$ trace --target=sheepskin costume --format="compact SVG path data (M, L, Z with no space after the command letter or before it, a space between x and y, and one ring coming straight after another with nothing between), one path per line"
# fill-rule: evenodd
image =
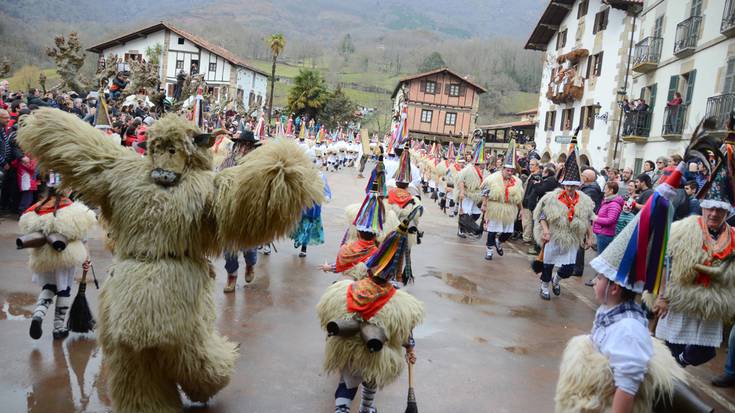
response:
M699 272L694 268L696 264L711 262L710 266L718 266L722 263L716 261L703 247L704 243L703 231L700 227L701 216L691 216L672 223L668 246L669 253L672 258L672 265L670 278L665 294L666 298L669 302L669 307L674 311L692 315L697 318L705 320L731 320L735 314L735 268L730 261L723 265L724 271L721 277L709 277L709 283L698 282ZM730 232L731 241L735 242L735 229L728 225L726 230Z
M31 321L30 336L34 339L39 339L42 335L42 321L55 296L56 300L54 313L53 338L60 339L67 337L66 315L71 303L71 289L73 285L75 272L87 258L88 253L83 242L96 221L95 214L81 202L73 202L68 198L58 195L40 201L22 214L19 221L20 230L24 234L38 233L47 238L54 233L66 237L67 243L62 251L55 249L48 241L42 246L30 249L29 266L33 274L33 282L42 287Z
M345 214L345 223L347 226L347 233L345 238L345 242L353 241L357 239L357 227L353 224L362 204L357 203L348 205L344 210ZM399 219L397 214L389 208L386 208L382 231L376 234L376 239L379 243L392 231L397 228L401 221Z
M77 190L89 204L99 206L115 244L116 262L113 267L114 275L106 280L99 297L99 338L109 372L109 389L114 411L119 413L180 412L182 405L178 387L194 402L206 402L228 383L238 354L236 345L215 331L216 308L213 297L214 282L207 257L219 255L225 249L240 249L267 243L273 239L288 234L298 220L303 208L323 200L323 187L317 171L300 148L293 142L276 139L246 156L239 165L217 173L212 170L212 136L201 134L192 122L173 114L166 115L148 130L148 156L142 157L110 142L90 126L73 115L54 109L40 109L24 118L18 136L20 146L35 156L44 167L60 173L64 184Z
M562 249L578 248L583 243L592 219L594 208L594 203L587 195L580 191L575 191L579 196L579 200L574 209L574 213L571 223L568 218L568 207L560 201L559 197L564 190L563 188L558 188L543 196L539 201L533 213L534 222L538 222L543 211L552 237ZM543 230L541 225L534 225L534 237L537 244L542 245Z
M381 351L372 353L368 349L358 333L351 337L329 337L326 341L324 368L326 372L339 372L344 369L362 377L363 381L374 383L379 389L393 382L400 376L405 363L402 346L407 343L412 330L423 321L424 311L423 304L412 296L401 290L397 290L387 303L368 321L383 328L387 339ZM330 286L317 304L317 311L322 329L326 329L327 323L333 320L350 319L354 317L354 313L348 312L346 300L348 287L354 281L342 280Z
M505 226L512 225L515 221L518 214L518 206L521 202L523 197L523 189L521 180L513 174L510 178L512 184L506 188L501 170L488 176L482 183L482 190L486 191L488 200L486 210L486 218L490 221L498 222Z
M73 202L68 205L57 210L55 214L50 212L38 214L35 210L36 204L23 213L19 220L19 226L22 233L27 234L35 232L40 232L46 236L57 233L67 238L68 242L65 249L61 251L55 250L51 245L47 243L40 247L30 249L29 267L34 274L34 282L43 283L51 280L39 279L39 274L55 272L59 268L79 267L86 259L88 254L83 242L89 231L96 222L95 214L87 206L80 202ZM58 288L63 289L67 286L57 285Z
M616 390L608 359L598 351L588 335L581 335L572 338L568 343L562 356L559 379L557 383L555 399L557 413L608 412L612 405L613 396ZM635 398L633 413L650 413L655 401L663 397L672 398L675 379L686 383L686 373L677 363L664 343L654 339L653 343L654 351L644 380Z
M481 186L484 179L484 169L471 164L467 164L458 175L458 183L464 183L464 196L472 200L477 206L483 201Z

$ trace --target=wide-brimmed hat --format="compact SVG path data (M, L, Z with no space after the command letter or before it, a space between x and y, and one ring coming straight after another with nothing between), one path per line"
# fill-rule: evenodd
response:
M249 143L255 146L259 146L263 143L256 139L255 138L253 131L249 130L244 130L238 135L240 136L236 135L230 139L236 143Z

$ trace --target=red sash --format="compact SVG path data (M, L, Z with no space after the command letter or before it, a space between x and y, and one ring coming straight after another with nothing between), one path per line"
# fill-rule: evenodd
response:
M39 208L38 211L35 211L39 216L54 212L54 198L48 199L42 206L41 203L45 201L40 201L29 208L22 213L24 214L33 211L37 208ZM72 205L73 201L66 197L62 197L59 204L58 208L55 210L59 210L68 206Z
M478 166L473 166L481 182L482 182L483 178L483 176L482 169L477 167Z
M388 204L397 204L400 208L404 208L414 197L405 189L401 188L394 188L389 191L388 196Z
M352 268L359 263L367 261L377 248L374 240L366 240L358 239L358 240L345 244L340 249L336 261L335 268L336 272L343 272Z
M396 291L392 284L388 283L381 286L368 277L351 284L347 290L347 312L359 313L363 319L367 321L375 315L392 297Z

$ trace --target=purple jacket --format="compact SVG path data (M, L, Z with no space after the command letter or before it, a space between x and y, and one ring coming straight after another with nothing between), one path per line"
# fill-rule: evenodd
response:
M599 210L597 216L593 223L593 233L608 236L614 236L618 219L621 213L624 202L622 197L617 195L609 199L603 199Z

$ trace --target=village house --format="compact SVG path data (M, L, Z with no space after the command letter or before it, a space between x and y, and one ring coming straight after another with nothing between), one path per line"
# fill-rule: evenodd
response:
M631 99L645 99L648 106L647 110L629 112L622 132L624 142L623 157L626 166L634 167L634 171L640 171L645 160L654 160L660 155L682 154L695 128L703 118L714 116L717 129L724 129L726 121L735 106L735 0L663 0L659 1L646 1L635 30L635 44L632 55L631 74L632 80ZM681 102L674 100L676 92L681 95Z
M543 154L543 161L556 160L564 156L575 131L579 128L577 139L581 162L598 168L615 164L620 149L617 134L622 112L619 107L620 93L626 90L626 72L635 12L640 10L643 0L550 0L538 23L527 41L526 49L544 51L545 55L538 109L539 121L535 133L535 139L539 152Z
M447 68L440 68L431 71L402 78L396 86L392 95L395 113L400 113L401 105L405 104L407 108L409 133L412 138L446 143L452 141L459 143L471 135L474 129L479 106L479 95L486 92L486 89L466 78L461 76Z
M105 58L115 54L124 62L130 59L145 60L146 52L160 46L161 50L159 72L161 86L168 96L173 95L178 73L183 72L187 74L203 74L208 87L207 93L216 99L230 97L233 93L248 111L258 109L265 105L268 74L256 68L224 48L174 26L169 23L162 22L102 42L87 49Z

